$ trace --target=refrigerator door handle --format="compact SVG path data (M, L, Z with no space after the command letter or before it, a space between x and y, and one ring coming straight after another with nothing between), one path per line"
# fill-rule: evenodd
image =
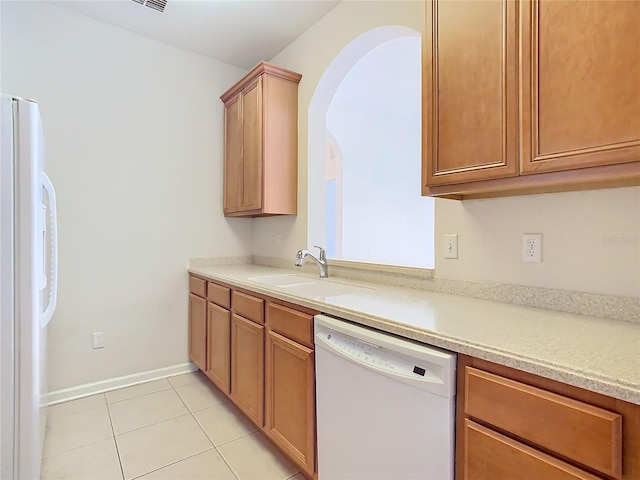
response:
M48 324L52 317L56 307L58 284L58 250L57 227L57 208L55 191L51 181L46 174L42 171L42 184L49 198L49 214L50 236L49 240L51 251L51 264L49 288L49 300L46 308L43 313L41 326L43 327Z

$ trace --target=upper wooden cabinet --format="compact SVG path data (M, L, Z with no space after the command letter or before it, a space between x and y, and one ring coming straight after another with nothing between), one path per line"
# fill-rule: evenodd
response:
M239 82L221 96L225 109L224 209L225 216L262 216L297 213L297 126L298 84L302 75L261 62Z
M510 0L500 1L451 1L427 2L426 56L424 66L424 123L426 127L424 138L424 180L429 186L518 175L517 160L517 57L516 30L517 4Z
M578 168L636 161L640 160L640 1L591 1L573 0L560 2L548 1L525 2L522 6L522 47L523 53L522 78L522 172L527 173Z
M426 33L424 43L423 102L423 194L461 198L532 193L640 184L640 28L640 1L595 1L569 0L560 2L540 0L466 1L433 0L426 3Z

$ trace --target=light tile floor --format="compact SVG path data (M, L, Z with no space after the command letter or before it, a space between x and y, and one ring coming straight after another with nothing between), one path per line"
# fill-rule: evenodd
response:
M281 455L202 373L196 372L167 378L56 405L49 408L41 479L116 480L140 479L283 480L305 480L295 467Z

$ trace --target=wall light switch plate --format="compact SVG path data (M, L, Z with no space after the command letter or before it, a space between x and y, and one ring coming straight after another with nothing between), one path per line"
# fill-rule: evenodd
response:
M454 259L458 259L458 238L457 234L444 234L444 258Z
M105 348L104 347L104 333L102 332L96 332L94 333L93 334L93 340L92 345L93 349Z

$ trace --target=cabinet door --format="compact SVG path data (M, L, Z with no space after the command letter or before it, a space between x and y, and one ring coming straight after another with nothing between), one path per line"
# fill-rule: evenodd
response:
M566 480L597 480L597 477L557 459L489 429L465 418L465 434L464 478L470 480L520 480L543 479Z
M266 355L266 431L273 441L290 455L306 473L312 476L315 468L315 402L314 357L313 351L270 330L267 336Z
M517 87L517 2L512 0L460 1L434 1L426 1L426 30L424 50L423 98L425 103L423 111L423 186L447 184L514 176L518 174L517 153L518 92Z
M189 358L204 372L207 365L206 358L207 336L207 303L205 299L192 294L189 294Z
M242 106L243 126L243 172L242 195L242 210L258 210L262 208L263 166L263 133L262 110L262 78L258 77L255 81L249 84L242 92L243 100Z
M238 94L236 97L225 104L225 143L224 180L224 203L223 207L225 213L238 211L242 208L243 168L242 148L243 137L242 114L242 95Z
M231 353L232 358L231 363L232 367L231 386L231 398L242 411L260 427L263 427L264 407L264 327L234 314L232 318Z
M226 394L230 394L230 359L231 329L231 315L229 311L214 304L209 301L208 306L208 363L207 374L212 381Z
M640 1L597 1L567 0L559 2L534 0L521 2L523 64L522 69L522 172L529 173L563 170L636 161L640 160Z

